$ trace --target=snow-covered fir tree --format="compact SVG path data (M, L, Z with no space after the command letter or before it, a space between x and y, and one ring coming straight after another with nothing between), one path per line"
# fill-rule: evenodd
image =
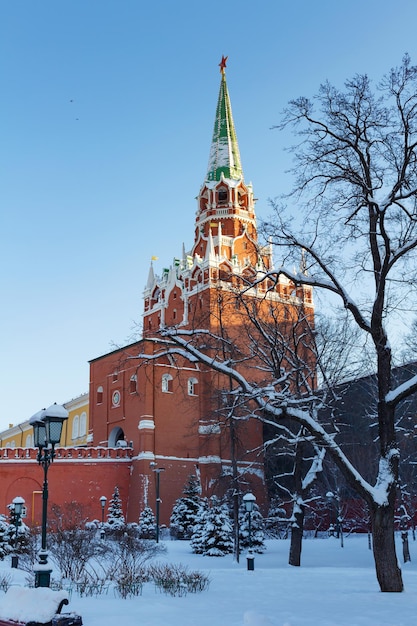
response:
M201 512L199 516L191 542L191 546L194 552L209 556L223 556L233 552L232 526L227 505L222 503L215 495L210 498L210 505L207 510Z
M193 533L193 529L195 525L201 508L200 485L198 478L194 475L190 475L183 490L184 496L175 501L170 520L170 529L171 537L177 539L190 539Z
M5 534L5 538L8 542L12 550L16 550L17 553L22 554L27 553L29 549L30 537L30 529L21 519L17 531L17 541L16 538L16 526L13 520L9 519L9 523Z
M152 510L149 506L146 506L139 516L138 532L138 536L142 539L154 539L156 534L156 519L154 514Z
M116 486L113 494L109 504L107 516L107 521L105 525L106 530L113 531L122 531L125 527L125 518L123 514L122 506L122 502L120 496L118 487Z
M264 521L266 534L271 538L280 538L288 532L288 528L289 522L286 511L282 506L278 498L273 498L271 501L267 517Z
M9 539L10 539L9 534L9 525L6 516L0 513L0 560L3 560L12 550Z
M205 497L200 500L200 509L196 519L192 534L190 543L192 551L197 554L203 554L204 550L203 540L203 536L205 531L205 527L209 506L208 501Z
M241 549L250 549L254 552L258 553L262 553L266 550L264 539L265 539L264 520L258 505L254 503L252 512L249 514L246 510L244 504L241 505L239 513L239 520L240 518L239 529L240 545ZM249 515L250 517L250 537L249 534Z

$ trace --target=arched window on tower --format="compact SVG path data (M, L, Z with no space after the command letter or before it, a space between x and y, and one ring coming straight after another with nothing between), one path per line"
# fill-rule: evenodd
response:
M247 205L248 199L247 193L243 192L244 191L240 190L238 192L238 203L241 208L247 209Z
M197 391L198 379L194 377L188 379L188 395L193 396L199 395L197 393Z
M101 386L100 385L97 389L97 396L96 401L97 399L97 404L101 404L103 401L103 387Z
M130 377L129 388L129 392L132 394L136 393L137 389L137 375L135 374Z
M223 204L227 203L228 197L227 189L224 187L220 187L218 191L218 200L219 204Z
M164 374L162 377L162 392L165 393L172 393L173 389L173 379L171 375L169 374Z

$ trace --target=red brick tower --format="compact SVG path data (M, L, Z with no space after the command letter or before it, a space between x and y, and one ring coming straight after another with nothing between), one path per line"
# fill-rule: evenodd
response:
M227 335L233 342L240 342L243 314L236 308L236 290L243 281L252 281L258 273L272 268L272 251L270 246L259 247L252 185L245 184L225 74L225 58L220 64L221 79L207 173L197 199L194 242L191 250L183 252L161 276L156 276L152 264L144 294L143 339L137 343L91 361L90 411L91 433L94 445L115 446L129 445L133 448L127 509L129 521L136 521L144 505L155 503L155 466L164 469L161 479L161 520L167 524L175 499L179 497L188 476L196 473L200 479L202 494L225 493L231 484L231 475L238 476L239 488L254 491L261 505L265 500L265 492L262 447L263 441L262 425L255 420L233 420L233 433L224 408L224 394L229 388L229 380L195 363L171 357L152 359L161 347L160 330L168 326L204 329ZM276 285L261 286L248 293L267 316L272 308L287 317L289 299L313 310L310 291L296 294L288 281L284 280ZM150 356L148 360L135 358L139 354Z

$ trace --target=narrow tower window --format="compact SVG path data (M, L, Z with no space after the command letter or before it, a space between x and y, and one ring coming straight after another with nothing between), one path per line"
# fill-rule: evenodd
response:
M188 379L188 395L194 396L197 395L197 390L198 380L194 377Z
M173 387L172 383L173 379L171 375L165 373L162 377L162 392L165 393L170 393L173 391Z
M130 381L129 387L129 391L131 394L136 393L137 389L137 375L135 374L131 376Z
M223 188L223 187L219 189L218 194L218 202L222 204L227 202L227 196L228 198L227 189Z

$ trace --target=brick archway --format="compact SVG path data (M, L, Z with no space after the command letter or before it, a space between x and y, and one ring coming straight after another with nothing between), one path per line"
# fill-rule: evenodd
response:
M125 435L123 429L118 426L113 428L109 434L108 441L108 447L115 447L117 446L117 442L122 441L124 441L125 437Z

